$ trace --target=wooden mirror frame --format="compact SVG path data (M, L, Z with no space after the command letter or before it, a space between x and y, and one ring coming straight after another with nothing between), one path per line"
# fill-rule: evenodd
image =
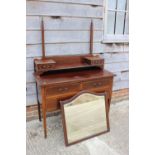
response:
M88 91L82 91L80 92L71 98L67 100L63 101L60 101L61 109L62 119L64 134L65 145L67 146L72 145L79 142L86 140L90 138L93 138L94 137L110 131L109 119L108 112L108 100L106 91L105 93L95 93ZM84 94L86 93L98 96L104 96L105 98L105 102L106 122L107 130L100 132L96 134L90 135L92 136L85 137L76 141L69 143L67 133L67 129L65 115L64 105L69 103L74 100L78 97L83 94Z

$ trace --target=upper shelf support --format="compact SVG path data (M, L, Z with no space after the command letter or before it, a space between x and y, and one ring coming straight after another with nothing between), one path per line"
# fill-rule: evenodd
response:
M93 54L93 29L94 25L93 27L93 21L91 19L90 30L90 54Z
M45 44L44 31L44 24L43 17L41 23L41 27L42 41L42 57L44 60L46 56L45 55Z

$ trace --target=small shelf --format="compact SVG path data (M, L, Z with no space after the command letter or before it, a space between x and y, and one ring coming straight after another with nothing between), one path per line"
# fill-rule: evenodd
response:
M89 67L93 67L93 66L86 63L76 63L74 64L61 64L63 65L60 64L55 66L52 70L59 70L68 69L81 68Z
M36 59L34 60L36 72L39 74L41 74L45 72L54 71L70 69L83 68L87 68L94 67L103 68L103 62L101 64L100 61L104 61L100 56L93 56L89 54L86 55L68 56L56 56L48 57L45 59ZM89 60L91 61L89 64Z

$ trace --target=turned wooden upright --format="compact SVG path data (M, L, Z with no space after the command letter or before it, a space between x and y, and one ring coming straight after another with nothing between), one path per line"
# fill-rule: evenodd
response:
M90 32L90 53L83 55L78 55L48 56L48 58L45 54L44 37L44 24L42 20L42 44L43 57L34 59L35 76L36 84L37 95L38 107L39 120L41 121L41 111L40 104L42 104L42 115L43 119L44 135L46 139L47 135L46 113L48 112L60 110L60 101L65 100L70 98L76 94L81 91L86 90L96 93L107 92L108 100L108 110L110 107L111 96L112 92L113 78L114 75L108 71L104 70L104 59L98 54L93 55L93 24L91 21Z

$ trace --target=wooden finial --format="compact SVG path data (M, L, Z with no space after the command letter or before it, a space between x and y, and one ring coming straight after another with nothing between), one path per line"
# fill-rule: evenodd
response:
M45 59L45 45L44 32L44 24L43 17L41 23L41 27L42 41L42 58Z
M94 53L93 52L93 21L91 19L90 30L90 54Z

